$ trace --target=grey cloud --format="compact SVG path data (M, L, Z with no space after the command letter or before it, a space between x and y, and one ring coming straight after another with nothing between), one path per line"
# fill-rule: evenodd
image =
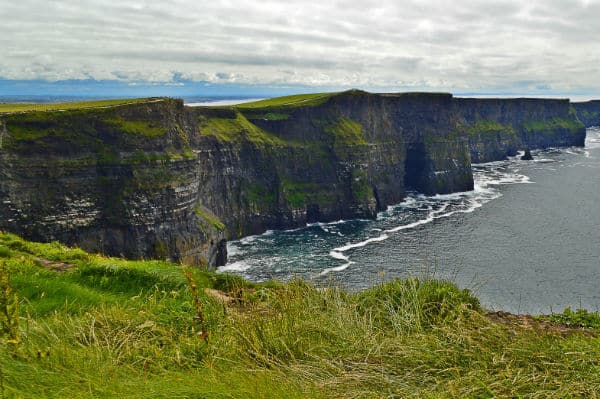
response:
M73 79L88 78L176 82L180 79L189 79L286 85L295 84L364 87L412 87L435 90L447 88L514 88L520 90L599 90L597 40L600 35L600 1L534 0L527 2L512 0L458 0L451 2L440 0L377 0L299 1L253 0L200 2L195 0L135 1L102 0L56 1L21 0L4 4L0 9L0 46L3 50L0 78L21 79Z

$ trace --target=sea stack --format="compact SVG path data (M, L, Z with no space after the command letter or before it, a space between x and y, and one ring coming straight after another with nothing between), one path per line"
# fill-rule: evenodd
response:
M533 160L533 158L530 150L528 149L526 149L523 156L521 156L520 160Z

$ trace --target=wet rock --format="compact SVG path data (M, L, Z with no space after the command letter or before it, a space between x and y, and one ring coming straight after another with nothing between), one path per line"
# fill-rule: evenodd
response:
M533 160L533 157L530 150L528 149L526 149L524 153L524 155L522 155L520 159L523 160Z

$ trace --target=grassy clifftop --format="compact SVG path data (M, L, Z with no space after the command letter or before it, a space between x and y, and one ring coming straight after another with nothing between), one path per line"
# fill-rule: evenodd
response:
M107 108L124 105L144 103L158 101L160 101L160 98L136 98L132 99L123 99L103 100L57 103L0 103L0 114L9 113L30 112L53 111L78 110L96 108Z
M0 351L1 391L4 397L43 398L248 398L501 397L593 397L600 388L598 330L571 328L529 318L486 313L469 292L442 281L396 280L353 295L334 288L320 290L300 280L285 284L251 284L227 275L209 273L158 261L127 261L93 255L57 244L34 244L9 234L0 234ZM597 321L597 315L579 316L577 320ZM575 313L565 313L560 321L569 322Z
M302 94L279 97L241 104L237 105L236 108L243 109L249 109L273 107L286 107L290 108L297 107L314 106L322 104L330 98L339 93L314 93L310 94Z

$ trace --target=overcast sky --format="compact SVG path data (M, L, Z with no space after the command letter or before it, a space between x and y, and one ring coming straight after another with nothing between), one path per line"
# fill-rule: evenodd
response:
M163 84L184 85L192 81L280 86L299 85L314 87L356 87L366 89L411 90L439 90L455 92L600 93L600 1L589 0L509 1L455 1L383 0L321 1L173 0L148 1L83 0L63 1L41 0L0 0L0 79L20 80L41 79L51 81L73 79L117 80L128 82L150 81Z

